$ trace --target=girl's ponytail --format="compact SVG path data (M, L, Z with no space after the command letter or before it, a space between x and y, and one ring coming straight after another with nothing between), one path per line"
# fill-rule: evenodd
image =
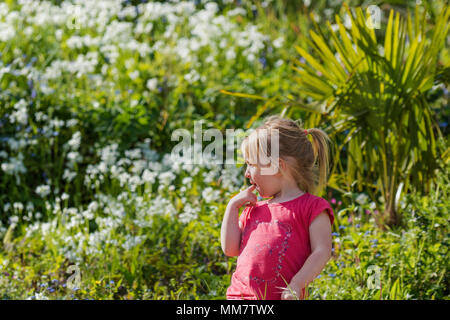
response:
M328 136L323 130L316 128L311 128L307 130L307 134L311 135L312 141L312 145L314 156L314 165L317 160L317 167L316 171L318 171L318 183L316 191L320 192L326 187L329 170L329 148L331 140Z

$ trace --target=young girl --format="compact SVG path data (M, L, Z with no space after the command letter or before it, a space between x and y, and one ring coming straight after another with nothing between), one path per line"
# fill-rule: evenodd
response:
M243 140L241 147L247 167L245 177L250 180L251 186L235 196L229 201L223 220L221 231L221 243L224 253L228 256L238 256L236 269L232 276L231 283L227 290L227 299L304 299L305 288L322 270L331 256L331 228L334 218L333 210L326 200L313 194L316 190L316 184L319 189L325 185L328 168L328 136L322 130L315 128L307 130L301 129L294 121L274 116L267 119L262 126L258 128ZM272 198L262 201L257 201L257 196L252 192L256 189L262 198ZM239 218L239 208L247 204ZM278 157L276 150L271 150L278 142ZM312 142L307 138L310 133ZM314 164L318 159L318 167ZM267 167L276 169L271 171Z

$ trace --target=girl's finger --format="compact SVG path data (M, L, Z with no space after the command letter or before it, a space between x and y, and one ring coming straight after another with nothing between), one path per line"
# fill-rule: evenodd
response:
M254 199L252 198L253 199L249 199L248 198L247 203L252 206L256 205L257 199L255 196Z
M294 300L294 298L292 294L286 294L283 296L283 300Z

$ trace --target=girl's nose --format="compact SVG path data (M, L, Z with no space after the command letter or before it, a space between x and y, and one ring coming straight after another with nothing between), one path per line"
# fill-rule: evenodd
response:
M248 167L245 172L245 176L246 178L250 178L250 173Z

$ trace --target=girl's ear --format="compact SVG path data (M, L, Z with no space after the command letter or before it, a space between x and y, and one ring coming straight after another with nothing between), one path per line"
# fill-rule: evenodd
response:
M287 160L280 158L279 159L279 164L280 172L277 174L282 175L292 176L291 168L289 163Z
M281 171L285 172L287 168L287 164L286 163L283 159L279 158L279 167ZM278 174L281 174L281 172L278 172Z

